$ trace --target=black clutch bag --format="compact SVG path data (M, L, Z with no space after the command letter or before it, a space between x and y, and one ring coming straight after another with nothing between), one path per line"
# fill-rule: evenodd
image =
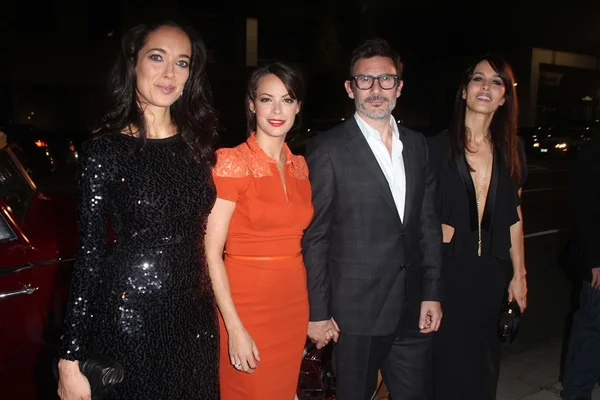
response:
M79 362L79 368L81 372L88 380L90 387L92 400L102 400L110 393L115 386L123 381L124 377L124 369L118 362L108 357L98 354L90 354L87 359ZM56 369L54 374L58 377L57 363L55 363Z
M512 343L517 337L519 330L521 312L518 303L514 300L511 302L506 302L499 315L498 320L498 336L503 343Z

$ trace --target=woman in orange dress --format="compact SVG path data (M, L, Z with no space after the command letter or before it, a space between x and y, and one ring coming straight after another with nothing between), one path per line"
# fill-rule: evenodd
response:
M308 301L305 271L301 254L301 237L312 217L311 191L306 163L303 157L292 154L285 143L286 136L294 124L296 115L300 110L303 93L303 84L301 74L285 64L277 63L257 69L250 79L247 94L248 117L250 137L238 147L218 150L213 176L217 190L217 200L209 217L205 242L209 269L220 314L221 341L220 360L220 387L222 400L294 400L308 325Z

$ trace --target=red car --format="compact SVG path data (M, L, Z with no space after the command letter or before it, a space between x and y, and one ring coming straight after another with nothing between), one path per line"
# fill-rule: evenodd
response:
M9 148L0 149L0 399L53 399L56 392L56 383L53 378L51 364L56 352L56 346L59 338L69 286L69 277L76 250L75 202L68 196L52 196L42 193L31 179L13 152Z

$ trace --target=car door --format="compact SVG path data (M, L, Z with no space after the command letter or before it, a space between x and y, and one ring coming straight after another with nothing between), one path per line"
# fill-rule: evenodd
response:
M44 303L38 292L39 286L35 270L28 259L26 250L31 246L23 229L23 222L28 207L36 192L35 184L23 173L22 168L9 151L3 149L0 153L0 398L13 399L35 399L37 373L36 364L44 332Z
M24 251L24 244L7 217L5 210L0 216L0 385L0 398L28 398L33 398L33 393L23 397L23 391L13 392L18 387L27 392L33 389L36 356L40 345L36 339L39 324L36 313L31 311L37 309L37 300L35 293L39 287L36 280L34 269L30 267ZM17 394L18 392L19 397L10 397Z

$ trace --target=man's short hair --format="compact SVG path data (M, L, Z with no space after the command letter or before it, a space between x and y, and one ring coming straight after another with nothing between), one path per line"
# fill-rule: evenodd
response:
M390 58L395 66L397 75L402 79L403 65L399 54L391 48L387 41L381 38L377 38L375 39L371 39L364 42L353 50L350 65L350 76L354 76L354 68L357 61L361 59L371 58L377 56Z

